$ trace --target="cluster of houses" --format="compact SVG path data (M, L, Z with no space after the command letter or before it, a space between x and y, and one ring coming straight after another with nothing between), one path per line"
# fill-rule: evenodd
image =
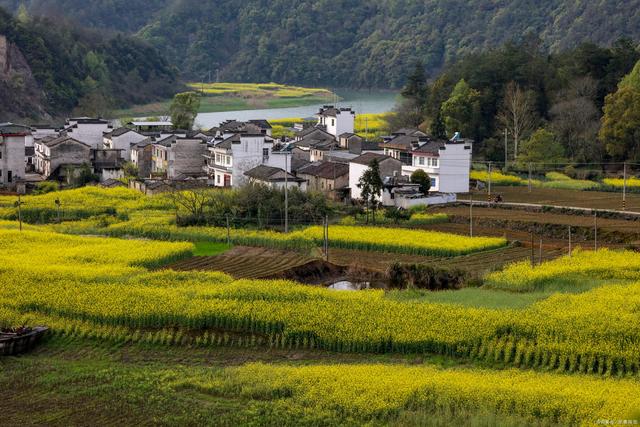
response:
M128 163L135 166L139 178L128 181L131 187L150 194L167 190L208 186L219 187L239 187L249 183L260 183L272 187L319 191L336 200L360 199L359 180L373 160L377 160L384 185L382 200L385 205L404 207L425 203L426 198L449 200L455 193L468 192L472 149L472 142L455 135L451 140L436 140L416 129L402 129L382 138L382 142L372 142L354 133L355 113L352 109L325 106L316 113L317 122L311 126L296 125L294 137L277 139L272 136L272 128L266 120L252 120L245 122L229 120L207 131L176 130L169 121L136 121L115 129L109 121L86 117L69 119L63 127L43 126L26 126L9 123L0 124L0 187L15 189L34 176L39 179L69 181L79 170L89 168L105 186L124 185L120 180ZM422 194L419 185L410 182L411 173L423 169L431 179L430 195Z

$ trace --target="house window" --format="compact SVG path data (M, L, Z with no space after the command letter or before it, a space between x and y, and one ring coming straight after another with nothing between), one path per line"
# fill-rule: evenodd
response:
M269 157L269 148L263 148L263 157L266 159L270 158Z
M335 126L335 119L332 119L331 122L331 126Z
M219 185L220 181L220 175L216 175L216 181Z
M436 187L437 183L437 179L435 178L431 178L431 187L432 189Z
M12 181L12 171L8 171L7 176L8 182L11 183Z
M432 161L432 166L434 167L438 167L438 160L437 158L433 158Z
M418 157L419 165L424 165L424 159L425 161L424 157Z

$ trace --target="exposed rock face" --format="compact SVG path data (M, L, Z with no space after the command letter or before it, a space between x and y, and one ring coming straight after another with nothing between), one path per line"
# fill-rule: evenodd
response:
M0 35L0 97L4 102L0 102L0 122L17 118L32 117L49 117L43 106L43 94L34 78L30 67L20 50L3 35Z

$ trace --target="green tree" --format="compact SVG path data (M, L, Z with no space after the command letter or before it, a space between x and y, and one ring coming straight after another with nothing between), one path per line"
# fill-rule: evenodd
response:
M441 111L438 111L437 115L432 122L430 128L431 134L434 138L443 139L447 139L446 128L443 120Z
M428 95L428 87L424 64L420 61L416 61L413 72L408 76L407 81L400 94L405 98L413 100L418 105L423 108L426 103Z
M600 139L604 142L607 153L617 160L640 160L640 60L631 72L620 82L618 90L605 98L604 114L599 135Z
M423 194L427 195L431 187L431 179L427 173L423 169L418 169L412 173L410 179L411 183L418 184L420 185L420 190Z
M170 107L170 113L173 124L175 128L182 129L191 130L193 126L200 107L200 95L192 91L190 92L185 92L176 94Z
M458 131L465 136L475 136L479 122L480 116L480 93L468 85L464 79L461 79L456 85L451 93L449 99L442 104L441 112L447 134L451 135Z
M377 207L378 198L382 190L383 184L382 180L380 176L379 163L377 159L373 159L359 180L357 185L361 190L361 196L367 206L367 212L366 221L369 222L369 211L371 211L373 223L375 223L375 214Z
M521 154L518 159L519 167L526 168L529 163L562 164L566 161L564 148L553 133L543 128L534 132L531 137L522 144L521 150Z

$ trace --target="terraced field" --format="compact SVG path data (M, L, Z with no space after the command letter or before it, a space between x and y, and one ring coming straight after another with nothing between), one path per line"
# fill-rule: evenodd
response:
M314 260L307 256L293 252L280 251L264 248L238 246L223 254L215 256L198 256L167 266L167 268L179 271L222 271L236 278L262 278L271 277L290 269L307 263Z
M511 247L468 255L448 258L407 255L388 253L376 253L337 249L331 249L329 261L338 265L354 265L375 271L384 272L390 264L396 262L429 264L444 268L459 268L477 274L495 270L509 263L529 259L531 254L531 247L520 246L522 247ZM562 255L566 252L561 248L554 246L543 246L542 260L550 260ZM539 261L539 251L535 249L535 260Z

